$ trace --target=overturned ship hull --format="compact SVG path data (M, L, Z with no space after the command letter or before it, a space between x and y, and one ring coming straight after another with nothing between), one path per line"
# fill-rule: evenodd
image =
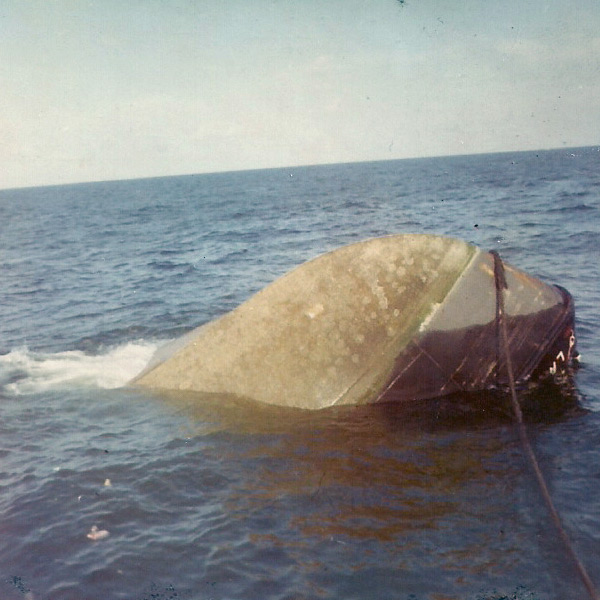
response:
M303 264L274 282L231 312L196 329L159 350L148 366L132 383L143 387L234 395L276 405L318 409L334 405L429 398L457 392L479 391L508 384L505 360L500 350L498 322L498 291L494 275L494 256L457 239L430 235L396 235L365 241L338 249ZM503 265L507 288L503 290L511 360L516 381L525 382L565 368L575 353L573 301L567 290L546 284L510 266Z

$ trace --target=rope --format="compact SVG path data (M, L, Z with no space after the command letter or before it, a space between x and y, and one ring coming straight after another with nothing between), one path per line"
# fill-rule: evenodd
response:
M521 407L517 395L509 347L504 304L504 289L508 288L504 272L504 266L502 260L496 251L491 251L494 261L494 274L496 290L497 312L497 323L500 330L502 351L504 355L508 377L513 411L516 421L520 439L523 449L533 469L539 487L548 510L567 552L573 560L579 575L592 600L600 600L600 595L582 563L579 559L563 526L559 515L552 500L544 477L542 473L530 442L524 422Z

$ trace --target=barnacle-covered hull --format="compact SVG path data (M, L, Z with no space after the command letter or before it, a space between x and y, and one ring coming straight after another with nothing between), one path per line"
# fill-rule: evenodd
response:
M200 327L163 348L133 383L143 387L234 395L271 404L313 409L335 405L434 397L461 391L479 391L507 383L505 361L500 351L493 255L462 241L434 235L398 235L372 239L335 250L303 264L263 289L230 313ZM517 381L525 381L567 366L574 352L573 303L569 293L506 265L504 299L511 357Z

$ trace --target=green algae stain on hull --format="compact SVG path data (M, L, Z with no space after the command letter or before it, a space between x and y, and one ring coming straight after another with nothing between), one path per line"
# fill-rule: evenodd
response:
M357 404L376 400L392 379L397 358L426 321L442 303L479 250L461 240L429 235L397 235L369 240L341 248L301 265L263 289L233 311L195 330L161 352L133 384L150 388L194 391L239 396L270 404L316 409L339 404Z

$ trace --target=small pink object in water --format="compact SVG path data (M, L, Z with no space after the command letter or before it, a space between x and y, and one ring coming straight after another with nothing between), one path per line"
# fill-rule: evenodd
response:
M89 533L87 535L88 538L95 541L103 539L109 536L109 532L106 530L99 530L97 526L95 524L91 529Z

